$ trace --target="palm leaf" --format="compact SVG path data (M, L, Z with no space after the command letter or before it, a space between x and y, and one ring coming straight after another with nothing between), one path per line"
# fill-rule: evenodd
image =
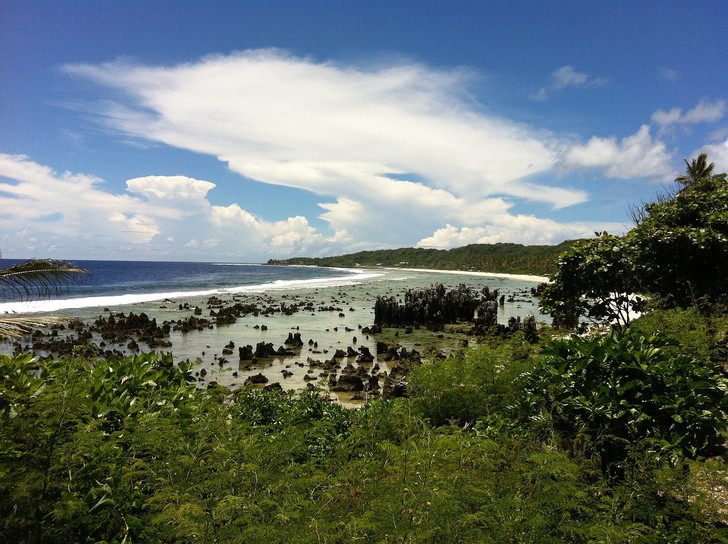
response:
M711 177L715 166L713 163L708 164L707 153L701 153L697 158L693 158L689 163L687 159L684 159L686 167L686 175L680 176L674 180L684 185L688 186L701 180L701 179Z
M33 317L11 316L0 316L0 339L7 338L17 338L31 333L36 329L61 322L67 319L63 317Z
M89 272L69 262L47 259L32 259L15 265L0 269L0 297L4 299L8 298L8 293L15 295L22 299L37 298L46 298L54 295L58 296L69 283L77 282Z

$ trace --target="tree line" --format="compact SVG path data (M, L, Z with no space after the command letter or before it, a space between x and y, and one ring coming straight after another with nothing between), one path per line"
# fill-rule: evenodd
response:
M555 272L557 257L570 247L575 241L566 241L556 245L524 245L512 243L482 244L473 244L447 250L441 249L410 248L388 249L365 251L338 256L316 258L306 257L298 257L284 260L270 259L267 264L274 265L306 265L348 267L394 267L473 271L501 273L547 275Z

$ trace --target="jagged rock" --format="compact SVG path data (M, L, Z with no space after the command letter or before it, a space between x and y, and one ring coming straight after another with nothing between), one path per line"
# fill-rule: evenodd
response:
M425 325L432 328L448 323L455 323L459 321L473 322L481 304L485 302L497 302L498 290L491 292L486 286L479 293L462 284L457 289L447 290L441 283L422 290L409 290L405 293L403 305L394 297L378 297L375 303L375 324L381 326L401 327L406 326Z
M293 333L289 332L288 337L283 343L288 346L298 347L302 347L304 344L301 338L301 334L299 332Z
M370 363L374 361L374 357L371 353L368 347L364 346L360 346L359 350L360 354L356 359L357 363Z
M254 358L267 358L276 356L276 351L273 347L273 343L259 342L256 346L254 353Z
M264 384L268 382L268 378L261 373L258 373L258 374L250 376L246 379L244 383L245 385L252 384Z
M337 392L345 392L364 391L364 384L362 380L359 376L352 374L342 374L335 382L334 386L330 386L330 390Z
M293 350L287 349L280 345L278 349L275 353L275 355L282 356L291 356L296 354Z

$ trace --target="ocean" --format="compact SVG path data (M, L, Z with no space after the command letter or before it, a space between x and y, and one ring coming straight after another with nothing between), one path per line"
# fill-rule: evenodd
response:
M301 266L275 266L255 264L230 263L78 260L72 263L87 270L89 274L62 288L56 296L39 300L19 300L17 294L5 289L0 292L0 312L32 313L84 308L125 305L171 299L229 294L278 289L294 289L298 287L326 286L374 277L376 272ZM0 269L18 263L23 260L0 259Z

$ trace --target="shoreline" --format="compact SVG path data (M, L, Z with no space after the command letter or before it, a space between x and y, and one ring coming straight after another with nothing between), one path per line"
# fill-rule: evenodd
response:
M379 268L385 270L405 271L434 273L438 273L460 275L466 275L480 277L494 277L518 280L527 281L531 281L543 283L550 283L550 278L543 276L523 274L500 273L476 271L449 270L439 269L411 268L385 267ZM378 268L366 268L370 270L375 270Z
M301 289L313 289L345 286L359 283L376 278L383 274L375 269L346 269L338 267L332 269L346 274L346 275L322 278L291 280L276 280L266 283L233 286L191 291L172 291L80 297L36 300L0 303L0 314L19 315L38 313L51 313L63 310L78 310L116 306L124 306L162 302L169 299L189 299L220 296L252 294Z
M404 330L382 335L367 332L374 322L374 304L378 296L402 297L408 289L422 289L439 282L452 289L465 282L477 290L484 286L500 290L510 300L498 309L498 322L505 325L511 317L533 315L540 319L536 302L529 293L532 286L544 278L536 276L419 269L361 267L338 277L287 283L273 283L194 294L182 293L161 300L133 301L106 300L104 305L69 309L67 317L80 320L88 328L97 320L106 321L113 315L118 323L125 314L145 315L159 325L167 324L172 330L162 339L167 345L160 350L172 353L175 361L189 360L194 363L199 386L204 387L213 382L232 389L244 386L247 379L264 376L268 384L278 384L284 389L300 390L316 384L327 389L331 378L340 379L344 371L366 372L360 379L379 377L385 383L383 372L390 374L398 363L386 353L378 353L378 343L384 341L399 351L405 349L425 362L453 352L468 338L466 324L459 324L446 331L434 332L424 329L407 334ZM140 337L122 330L117 338L103 338L99 331L94 332L93 341L104 349L128 355L157 350ZM272 349L287 349L286 340L292 335L299 335L302 342L292 353L274 353L253 362L241 359L238 349L248 346L255 351L260 344L270 344ZM232 322L216 323L215 314L237 306L241 308ZM69 328L56 337L46 336L48 343L76 336L79 332ZM359 402L338 390L336 394L342 403ZM14 348L10 342L0 348L0 353L9 354ZM200 319L199 323L177 330L176 325ZM359 363L360 357L373 355L371 362ZM30 339L21 342L29 349Z
M126 306L159 302L169 299L191 299L204 297L264 293L279 291L336 287L362 284L380 277L386 272L458 275L482 278L498 278L539 283L550 282L549 277L534 275L473 271L388 267L353 267L349 268L312 265L312 267L332 269L346 274L329 278L322 278L287 281L278 280L268 283L236 286L194 291L177 291L127 294L55 299L51 300L37 300L0 303L0 314L19 315L109 307ZM310 266L308 265L290 265L294 266Z

